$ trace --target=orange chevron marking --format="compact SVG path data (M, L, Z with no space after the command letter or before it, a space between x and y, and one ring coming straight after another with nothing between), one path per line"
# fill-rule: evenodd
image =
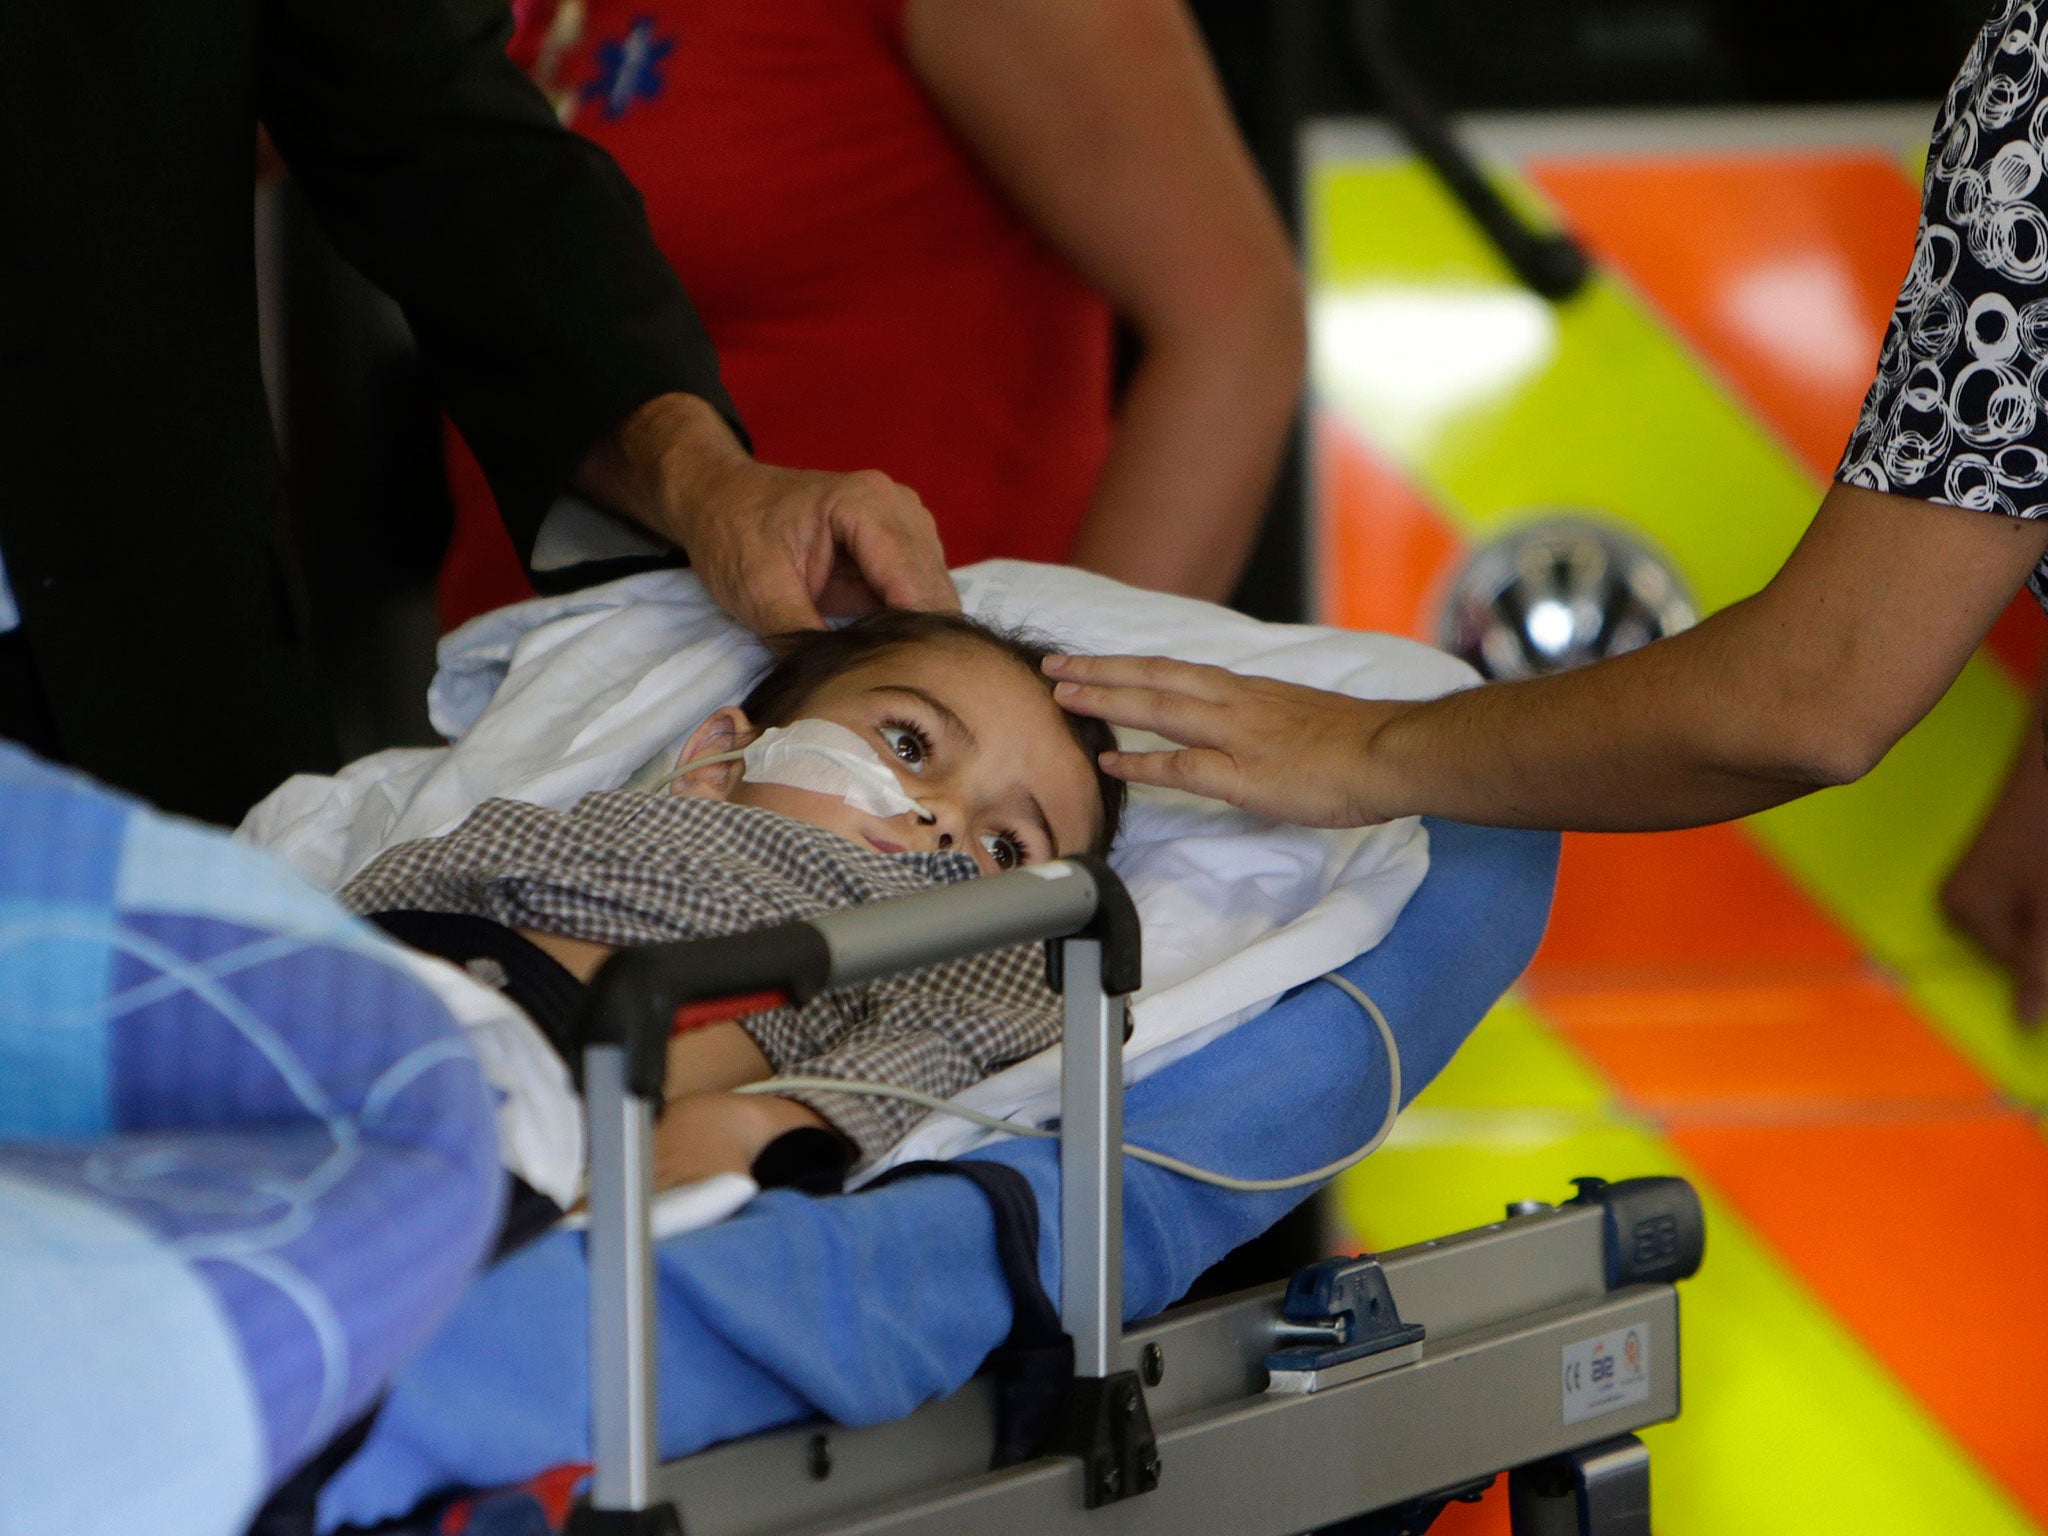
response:
M1677 1127L1666 1134L1763 1236L1787 1256L1805 1282L2020 1502L2036 1521L2048 1521L2048 1418L2040 1395L2048 1374L2048 1330L2038 1324L2048 1275L2048 1148L2031 1119L2013 1110L1961 1109L1917 1118L1808 1125Z
M1680 832L1636 835L1578 834L1566 836L1552 920L1530 973L1531 981L1562 981L1587 970L1610 982L1636 972L1668 983L1678 975L1725 976L1732 966L1747 974L1852 967L1860 963L1856 947L1757 847L1738 826L1719 826Z
M1942 1427L1928 1435L1998 1481L2048 1525L2048 1416L2036 1401L2048 1371L2048 1331L2032 1325L2048 1287L2048 1144L1858 951L1845 928L1738 828L1697 833L1568 839L1553 926L1528 980L1529 1001L1614 1085L1624 1115L1648 1120ZM1818 482L1827 478L1854 419L1910 248L1918 196L1887 156L1622 157L1532 164L1530 175L1594 251ZM1441 512L1351 434L1318 430L1324 516L1344 493L1371 505L1325 522L1325 614L1426 635L1426 607L1456 557L1455 493ZM1505 1536L1505 1501L1499 1489L1477 1508L1453 1507L1434 1528L1442 1536ZM2009 667L2038 661L2044 638L2039 616L2016 609L1993 645ZM1697 1389L1735 1394L1749 1386L1738 1372ZM1445 542L1417 561L1407 551L1440 531Z
M1716 834L1570 840L1554 927L1530 980L1533 1000L1761 1232L1858 1337L2038 1519L2048 1518L2048 1419L2035 1399L2048 1371L2048 1332L2026 1326L2048 1284L2048 1145L2028 1117L1999 1107L1990 1083L1920 1019L1894 985L1866 971L1847 935L1738 829ZM1621 273L1822 481L1855 419L1910 248L1918 201L1914 187L1880 154L1536 164L1529 171L1602 262ZM2022 678L2038 672L2045 627L2029 599L2003 618L1990 648ZM1873 1225L1872 1199L1899 1221Z
M1530 987L1530 995L1544 1016L1592 1059L1637 1108L1649 1110L1660 1122L1685 1124L1703 1113L1748 1117L1840 1112L1841 1108L1993 1105L1994 1087L1917 1016L1893 987L1867 974L1802 980L1731 981L1655 986Z

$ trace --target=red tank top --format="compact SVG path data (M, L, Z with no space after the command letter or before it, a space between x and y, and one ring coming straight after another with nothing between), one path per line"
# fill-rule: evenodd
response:
M1056 562L1067 557L1111 440L1112 319L1106 304L1024 223L933 109L903 55L900 0L587 0L578 37L543 84L575 96L571 125L610 151L644 195L653 232L702 315L719 353L725 381L765 462L829 470L879 469L916 490L936 516L950 564L1003 555ZM458 528L442 583L442 618L448 625L529 592L476 465L451 435L449 467ZM513 57L533 69L557 10L554 0L531 0L520 12Z

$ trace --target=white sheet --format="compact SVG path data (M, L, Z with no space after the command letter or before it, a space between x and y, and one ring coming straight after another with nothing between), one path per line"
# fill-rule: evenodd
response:
M495 1121L503 1166L566 1209L582 1197L586 1140L582 1105L565 1062L524 1012L457 966L415 951L405 952L414 975L436 993L466 1033L495 1099Z
M451 747L384 752L355 762L334 778L294 777L252 811L240 834L279 853L310 879L335 887L390 843L447 831L485 797L507 796L556 807L624 781L655 753L674 753L701 717L738 698L767 661L761 645L715 609L688 572L661 571L485 614L443 640L429 711ZM1190 1052L1295 986L1351 959L1382 939L1427 870L1427 836L1416 820L1336 833L1289 827L1186 796L1148 789L1135 792L1114 863L1130 887L1144 924L1146 987L1136 1000L1125 1074L1133 1081ZM1145 592L1072 569L998 560L955 572L966 611L992 623L1029 626L1073 650L1161 653L1374 698L1427 698L1472 683L1475 674L1450 656L1396 637L1256 622L1210 604ZM1057 1049L1015 1065L959 1097L983 1112L1040 1124L1057 1115ZM937 1115L914 1129L888 1160L957 1155L989 1134Z

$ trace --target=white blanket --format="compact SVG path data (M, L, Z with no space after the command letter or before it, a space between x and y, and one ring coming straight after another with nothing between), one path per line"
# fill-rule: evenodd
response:
M335 887L391 843L448 831L483 799L500 795L564 809L584 794L620 784L658 752L673 755L703 716L739 697L767 663L760 643L713 607L689 573L663 571L495 611L444 638L429 709L449 748L392 750L359 760L333 778L296 776L251 811L240 834L277 852L313 881ZM1290 827L1169 791L1136 790L1112 861L1130 888L1144 924L1146 988L1136 997L1125 1074L1133 1081L1192 1051L1299 984L1348 961L1384 937L1427 870L1427 835L1416 820L1336 833ZM1429 698L1476 680L1463 663L1409 640L1316 627L1263 624L1207 603L1141 591L1077 570L998 560L954 573L967 613L996 624L1027 626L1072 651L1160 653L1373 698ZM1036 1125L1057 1116L1057 1048L1013 1066L959 1096L959 1103ZM988 1134L954 1118L931 1116L900 1143L889 1161L958 1154Z

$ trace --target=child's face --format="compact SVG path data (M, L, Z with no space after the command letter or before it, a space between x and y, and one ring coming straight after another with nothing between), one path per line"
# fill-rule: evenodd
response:
M969 852L986 874L1087 850L1102 817L1092 764L1071 734L1044 684L1016 660L970 640L948 639L894 648L825 683L800 708L801 717L826 719L855 731L896 773L905 791L935 817L928 826L911 814L881 818L861 811L836 796L740 778L737 763L696 770L680 783L680 792L709 795L789 815L886 854L951 849ZM722 710L695 732L680 761L687 762L751 740L752 728L738 710Z

